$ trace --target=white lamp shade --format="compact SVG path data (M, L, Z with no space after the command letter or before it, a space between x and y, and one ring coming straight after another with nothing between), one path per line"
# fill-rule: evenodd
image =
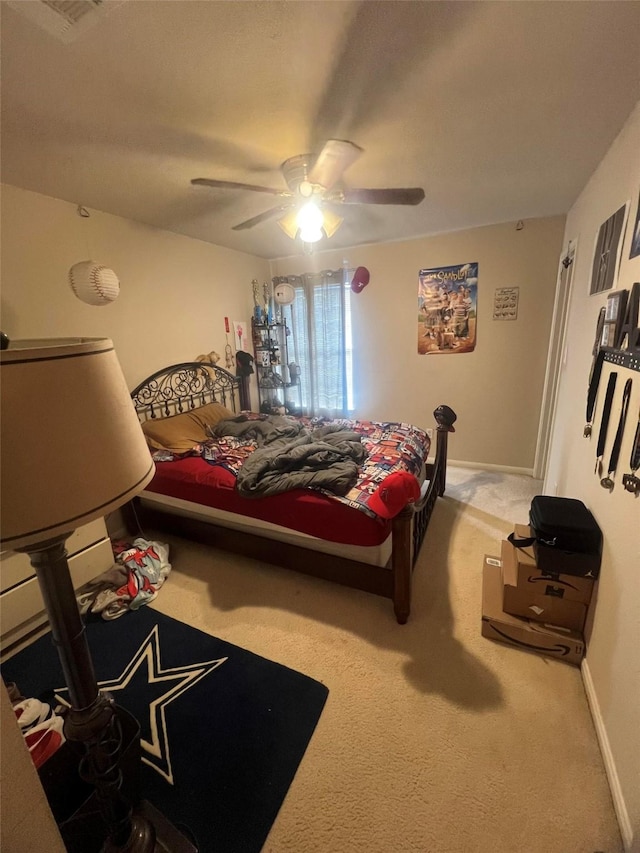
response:
M91 260L87 260L74 264L69 271L69 278L71 287L76 296L87 304L96 305L104 305L113 301L118 297L120 289L119 279L114 271Z
M12 342L8 349L0 352L0 452L1 456L0 537L3 548L13 550L24 549L70 533L79 526L114 510L136 495L151 479L155 469L111 340L78 338Z

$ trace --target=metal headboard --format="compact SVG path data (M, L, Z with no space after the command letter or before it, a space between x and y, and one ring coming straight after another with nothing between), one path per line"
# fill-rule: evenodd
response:
M233 376L229 371L210 363L196 362L185 362L166 367L156 372L144 380L130 393L137 413L141 421L167 417L196 408L211 402L218 402L235 412L250 408L247 385L243 378Z

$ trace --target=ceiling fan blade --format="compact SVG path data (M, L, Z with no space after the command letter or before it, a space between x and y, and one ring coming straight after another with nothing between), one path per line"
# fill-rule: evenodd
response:
M422 202L425 197L425 191L421 188L394 188L376 189L345 189L341 196L340 200L344 203L349 204L376 204L399 205L416 205Z
M290 209L292 206L290 203L285 205L280 205L270 209L237 225L233 226L232 230L237 231L249 229Z
M331 188L341 178L343 174L363 153L363 149L351 142L344 140L332 140L327 141L312 167L308 177L309 182L320 186L327 190Z
M204 186L225 189L239 189L270 194L283 197L292 197L292 193L285 190L280 190L254 185L227 181L203 178L196 178L191 180L191 185Z

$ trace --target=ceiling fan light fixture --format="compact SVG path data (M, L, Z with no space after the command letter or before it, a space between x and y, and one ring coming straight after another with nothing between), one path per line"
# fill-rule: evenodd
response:
M296 238L299 228L297 221L297 212L294 209L278 220L277 219L278 224L287 236L294 240Z
M345 188L342 182L344 173L363 153L363 148L348 140L328 139L319 154L301 154L288 158L279 166L289 190L279 190L268 187L214 178L193 178L191 184L216 189L249 191L274 195L287 201L231 227L235 231L247 230L275 217L284 233L292 240L300 238L306 250L324 237L332 238L344 220L332 210L325 209L324 205L419 205L425 198L424 189L419 187ZM84 0L84 2L117 2L117 0ZM62 4L68 0L55 0Z
M321 211L314 202L307 202L299 209L296 216L296 220L298 227L302 230L309 230L320 229L323 224L323 215Z
M311 243L319 241L322 237L322 229L324 222L323 213L314 202L308 202L301 207L296 216L296 221L297 225L300 230L300 236L303 242Z
M323 232L321 228L315 229L312 228L308 229L300 229L300 237L303 242L309 243L313 243L317 242L321 240L323 236Z
M326 208L323 212L324 219L323 226L327 238L331 238L336 232L344 220L344 219L332 211L327 209Z
M314 185L307 180L302 180L298 187L298 191L300 195L304 198L311 198L314 193Z

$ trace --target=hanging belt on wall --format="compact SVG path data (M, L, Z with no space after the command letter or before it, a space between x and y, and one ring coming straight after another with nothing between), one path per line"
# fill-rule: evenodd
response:
M640 410L639 408L638 419L635 435L630 454L630 473L624 475L622 482L625 489L634 494L640 493L640 478L636 477L636 472L640 467Z
M612 372L609 377L598 439L595 470L600 477L602 474L602 460L606 443L606 439L611 412L611 407L615 391L617 376L617 372Z
M625 427L631 393L632 381L630 377L625 384L620 415L617 429L609 461L607 476L601 479L601 485L611 491L615 485L612 476L616 471Z
M600 379L604 360L604 351L599 349L592 367L589 383L586 412L586 423L583 433L583 437L590 437L592 433L592 422Z
M592 352L593 358L589 376L586 415L586 423L583 433L583 437L590 437L592 433L592 419L602 370L602 366L604 359L604 353L600 346L603 326L606 312L604 306L599 312L596 327L596 334Z

